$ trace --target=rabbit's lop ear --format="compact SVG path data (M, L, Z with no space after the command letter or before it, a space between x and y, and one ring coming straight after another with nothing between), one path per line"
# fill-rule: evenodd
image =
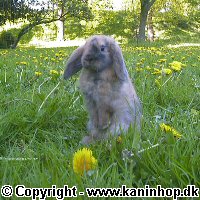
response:
M118 44L113 40L113 42L111 44L111 53L113 61L113 67L116 74L119 79L123 81L127 79L128 78L128 74L125 63L123 57L122 52Z
M66 68L64 72L64 79L68 79L69 78L76 73L82 69L81 58L83 53L84 47L82 46L78 48L72 53L72 54L69 59L67 63Z

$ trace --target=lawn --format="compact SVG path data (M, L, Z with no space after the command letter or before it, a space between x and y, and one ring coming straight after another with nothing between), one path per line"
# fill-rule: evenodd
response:
M87 134L86 126L88 117L85 108L83 98L78 89L78 75L67 81L63 80L62 76L66 61L69 56L75 48L19 48L15 50L0 50L0 157L0 177L1 185L24 185L28 187L51 187L55 184L58 188L66 185L70 187L77 186L78 192L85 191L85 187L103 187L108 188L125 186L131 188L144 187L148 184L151 188L160 185L164 188L184 188L188 185L194 185L200 187L200 129L199 123L200 109L200 48L196 46L171 46L159 44L146 46L122 45L122 49L127 67L143 106L143 122L140 143L135 135L134 131L130 129L129 134L100 143L95 144L88 147L92 152L98 163L95 169L81 176L75 173L73 169L73 154L84 146L78 143L83 136ZM78 199L85 199L81 195ZM14 197L11 199L22 199Z

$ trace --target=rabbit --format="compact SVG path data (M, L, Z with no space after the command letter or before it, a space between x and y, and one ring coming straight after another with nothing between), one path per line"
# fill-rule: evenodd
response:
M86 40L86 43L75 50L70 57L64 71L64 79L68 79L77 72L81 70L81 73L79 81L79 87L84 97L87 109L89 113L89 119L88 126L89 136L85 136L80 143L88 145L98 140L106 139L110 136L118 135L127 131L130 126L133 126L140 130L142 112L141 103L137 95L126 68L124 59L120 47L112 37L103 35L95 35Z

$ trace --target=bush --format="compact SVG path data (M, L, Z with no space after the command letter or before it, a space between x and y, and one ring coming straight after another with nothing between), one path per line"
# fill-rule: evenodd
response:
M0 36L0 49L4 49L11 48L11 47L14 43L15 41L15 37L11 32L7 31L3 31Z

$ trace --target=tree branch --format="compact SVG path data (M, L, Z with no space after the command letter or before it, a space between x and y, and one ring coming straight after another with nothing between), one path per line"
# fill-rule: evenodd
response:
M41 24L45 24L52 23L52 22L60 20L65 17L68 13L64 13L64 14L58 17L59 18L47 19L40 19L34 22L29 24L23 28L22 28L17 37L17 38L14 43L11 47L13 49L15 49L17 46L19 42L23 35L24 35L34 28L36 26Z

